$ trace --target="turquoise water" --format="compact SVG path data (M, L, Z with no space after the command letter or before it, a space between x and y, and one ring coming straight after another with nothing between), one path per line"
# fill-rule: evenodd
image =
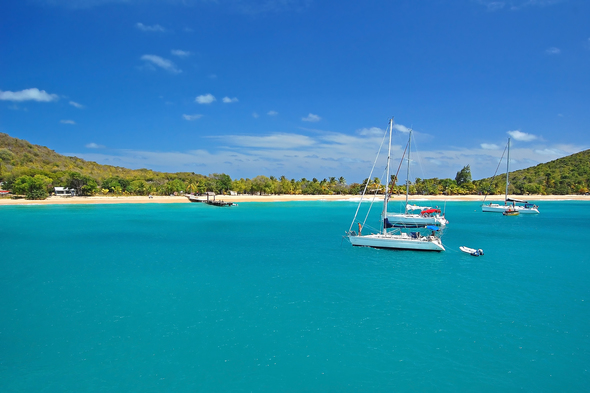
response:
M349 226L357 204L345 202L240 203L238 207L218 208L200 204L48 206L1 207L0 274L0 392L389 392L394 391L471 392L525 391L544 392L586 392L590 382L590 258L588 252L590 211L588 202L541 202L541 215L509 217L479 211L479 203L455 202L445 205L450 223L442 237L448 252L435 253L354 248L340 238ZM476 258L457 251L461 245L484 249L485 256Z

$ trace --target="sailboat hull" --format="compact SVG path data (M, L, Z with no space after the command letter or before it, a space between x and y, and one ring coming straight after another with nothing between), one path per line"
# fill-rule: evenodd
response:
M506 167L506 178L505 201L504 206L497 203L482 204L482 212L486 212L503 213L510 208L519 212L523 214L539 214L538 206L530 204L526 201L512 199L508 197L509 176L510 172L510 137L508 140L506 147L507 152ZM515 205L515 203L524 203L524 206L520 205ZM509 205L510 202L512 202L512 206Z
M443 251L445 250L440 239L435 235L439 228L435 227L428 228L433 231L431 235L424 236L419 232L415 232L405 233L400 230L388 231L392 224L388 220L389 215L387 211L389 196L390 165L393 124L393 118L390 119L389 134L389 143L386 172L386 179L385 188L386 192L383 202L383 209L381 215L381 232L365 235L361 235L362 226L358 221L359 229L359 234L352 231L352 227L357 217L359 206L347 235L348 239L353 246L357 246L388 249L412 250L435 251ZM427 209L422 212L422 219L427 218L426 214L440 213L439 209ZM411 145L411 139L412 131L410 130L407 148L408 152L408 169L409 167L409 153ZM419 225L423 227L427 226L430 222ZM363 192L363 198L366 191L366 186ZM408 209L406 200L406 214ZM371 169L370 179L373 172ZM408 170L408 180L409 178L409 168Z
M387 218L391 224L397 227L415 228L422 227L429 225L433 225L441 227L445 226L448 222L443 216L426 217L419 214L404 214L388 213Z
M508 205L503 205L491 203L480 206L482 207L482 212L487 212L502 213L512 206ZM515 206L514 209L522 214L540 214L537 208L533 207Z
M420 250L427 251L444 251L445 249L439 238L433 236L429 236L414 238L404 233L398 235L388 234L375 234L360 236L349 236L348 238L353 246L360 246L377 248L390 249Z

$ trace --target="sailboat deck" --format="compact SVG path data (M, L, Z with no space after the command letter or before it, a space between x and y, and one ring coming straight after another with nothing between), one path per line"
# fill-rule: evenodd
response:
M425 251L444 251L445 249L440 239L434 236L427 236L413 237L405 233L398 234L384 233L373 234L360 236L349 236L348 238L353 246L361 246L377 248L390 249L424 250Z

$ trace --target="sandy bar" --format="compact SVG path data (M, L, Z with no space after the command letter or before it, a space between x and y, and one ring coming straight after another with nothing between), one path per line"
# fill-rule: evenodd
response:
M133 203L191 203L186 196L154 196L150 198L146 196L131 196L109 197L102 196L84 197L60 197L52 196L45 200L33 200L0 198L0 206L30 205L85 204L110 204ZM278 202L301 201L327 201L360 200L360 195L266 195L262 196L256 195L240 195L236 196L218 195L215 199L230 202ZM422 201L483 201L483 196L473 195L444 196L410 196L411 203ZM511 197L522 200L535 201L578 200L590 201L590 196L578 195L532 195L522 196L516 195ZM487 196L487 201L504 201L504 195ZM405 201L405 196L401 195L391 197L391 201ZM373 196L366 196L365 199L369 199ZM382 195L376 198L382 199Z

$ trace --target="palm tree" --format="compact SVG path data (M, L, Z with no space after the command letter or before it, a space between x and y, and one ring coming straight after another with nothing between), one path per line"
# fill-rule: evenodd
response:
M197 185L197 192L200 194L205 192L206 190L206 185L204 181L198 181L196 187Z
M373 177L375 178L371 181L369 187L373 190L371 191L376 191L378 192L382 190L383 188L383 187L379 178L377 177Z
M197 184L193 181L191 181L191 182L187 184L185 191L188 193L194 193L197 189Z

